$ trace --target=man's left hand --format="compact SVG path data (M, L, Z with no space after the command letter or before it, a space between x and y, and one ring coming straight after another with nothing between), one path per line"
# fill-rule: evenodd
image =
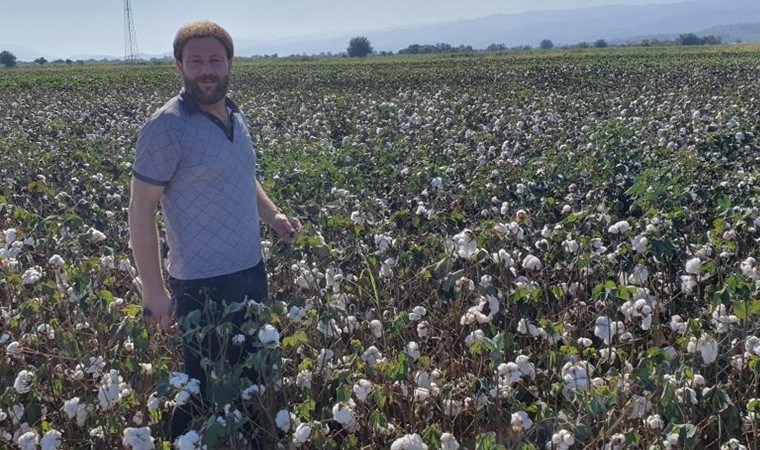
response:
M277 213L273 219L270 225L275 232L284 242L289 244L292 243L301 235L303 228L299 220L295 218L288 218L284 213Z

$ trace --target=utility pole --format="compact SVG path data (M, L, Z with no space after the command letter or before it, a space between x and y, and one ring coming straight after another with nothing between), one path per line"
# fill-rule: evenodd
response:
M131 5L131 0L124 0L124 32L125 54L124 60L128 63L134 63L138 61L138 53L137 40Z

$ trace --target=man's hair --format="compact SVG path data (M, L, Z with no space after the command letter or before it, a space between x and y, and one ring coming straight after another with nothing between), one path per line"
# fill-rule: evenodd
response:
M225 48L228 59L233 59L234 48L232 39L228 32L222 27L215 23L210 21L195 21L187 24L179 29L174 39L173 46L174 58L178 60L182 60L182 52L185 45L189 40L196 38L207 38L209 37L217 39Z

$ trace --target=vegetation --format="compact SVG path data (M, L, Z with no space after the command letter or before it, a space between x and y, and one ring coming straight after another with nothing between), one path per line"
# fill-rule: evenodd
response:
M0 64L7 68L11 68L16 66L17 60L16 56L12 53L6 50L0 52Z
M229 311L244 307L251 317L244 336L264 349L246 363L271 372L263 386L235 377L239 367L216 372L213 404L193 426L202 442L240 448L236 431L259 410L261 431L298 448L640 449L759 448L760 328L760 193L756 168L760 142L760 113L754 102L760 87L760 49L751 47L671 48L530 52L507 55L258 61L236 64L232 84L260 155L259 178L278 205L306 223L305 234L290 248L264 230L272 305L228 304ZM170 447L164 439L172 403L193 394L180 374L179 334L148 327L141 314L128 241L126 216L134 141L142 123L181 87L171 66L47 66L0 73L0 351L0 443L34 449L42 438L72 449Z
M364 36L358 36L354 37L350 40L347 50L348 57L364 57L372 54L373 50L369 40Z

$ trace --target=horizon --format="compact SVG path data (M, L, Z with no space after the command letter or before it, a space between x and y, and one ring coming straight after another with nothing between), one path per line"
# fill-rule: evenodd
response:
M474 0L464 5L454 0L443 0L433 8L420 1L391 0L383 2L377 0L361 5L344 0L300 0L263 6L263 1L246 2L241 0L228 1L224 9L194 0L182 2L175 0L153 1L131 0L139 55L158 56L171 52L171 43L177 29L189 21L201 19L213 20L226 28L237 43L256 42L261 43L320 37L332 37L414 26L455 22L498 14L515 14L533 11L566 10L612 5L634 5L682 3L689 0L515 0L507 3L497 0ZM7 0L0 10L5 25L0 30L0 49L57 59L92 57L120 58L124 56L123 1L113 1L112 6L101 0ZM70 32L76 28L77 36ZM82 40L83 34L90 38Z

